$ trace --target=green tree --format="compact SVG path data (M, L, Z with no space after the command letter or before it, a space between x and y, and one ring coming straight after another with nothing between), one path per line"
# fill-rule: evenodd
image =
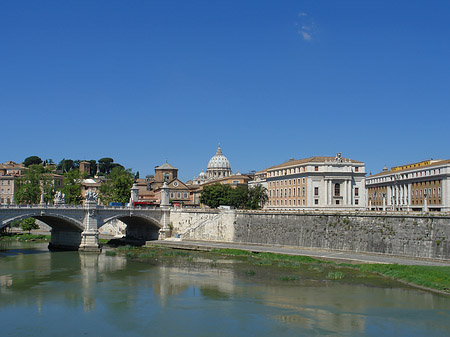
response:
M61 171L64 173L66 173L70 171L75 168L75 165L73 160L69 159L62 159L57 166L57 170Z
M70 170L64 174L63 188L61 190L65 195L65 203L72 205L78 205L82 203L81 187L82 189L81 180L82 178L79 170Z
M39 165L43 162L41 158L37 156L29 156L31 157L27 157L24 161L24 166L27 167L31 166L32 165Z
M105 174L108 175L111 171L113 167L114 160L112 158L106 157L107 158L102 158L98 160L98 162L100 166L100 171Z
M120 202L124 204L128 202L130 198L131 190L133 183L134 176L130 169L125 169L123 166L119 165L112 169L110 173L107 177L107 181L103 183L100 187L100 192L102 201L106 203L113 202Z
M244 208L247 201L247 188L244 186L240 186L233 188L229 185L217 183L216 184L207 186L202 190L201 201L204 204L212 208L216 208L221 205L232 206L236 208Z
M253 187L248 188L248 199L246 204L246 208L249 209L259 209L263 207L268 200L267 189L263 186L260 184L258 184Z
M39 229L39 225L36 223L36 219L32 218L28 218L24 220L23 220L21 224L21 227L23 231L28 231L29 233L34 229Z
M41 183L45 180L44 175L44 168L39 165L31 165L24 173L23 175L16 180L17 186L15 194L15 199L18 204L36 204L40 202L41 190Z

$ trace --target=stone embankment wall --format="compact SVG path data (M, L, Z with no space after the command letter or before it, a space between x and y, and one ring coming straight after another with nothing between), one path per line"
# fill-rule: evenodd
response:
M394 214L367 212L361 213L290 213L231 211L217 212L179 212L171 212L171 221L174 227L174 232L178 232L184 239L220 241L243 243L270 244L316 248L345 251L375 253L422 258L450 259L450 216L439 213L425 215L408 213L400 214Z
M234 238L234 224L236 220L236 212L224 210L219 211L217 210L206 211L194 210L185 211L177 210L172 210L170 216L170 225L172 228L172 235L178 234L181 238L194 240L217 241L233 242Z

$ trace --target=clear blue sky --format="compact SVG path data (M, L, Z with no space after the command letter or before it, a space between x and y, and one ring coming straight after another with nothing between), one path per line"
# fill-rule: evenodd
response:
M318 1L266 1L262 0L192 1L16 1L0 1L0 94L1 132L0 163L8 160L21 161L32 154L59 162L62 158L81 159L97 159L109 157L143 175L153 173L154 167L167 161L178 168L182 180L190 179L205 169L219 142L234 171L260 170L292 158L337 154L365 162L367 172L378 173L382 168L432 158L450 159L450 1Z

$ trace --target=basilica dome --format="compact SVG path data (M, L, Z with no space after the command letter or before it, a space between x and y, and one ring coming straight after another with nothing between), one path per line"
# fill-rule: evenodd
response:
M229 176L232 174L230 162L228 160L222 153L222 151L219 145L215 155L210 159L207 168L206 172L208 179L217 179Z
M228 160L222 153L222 151L219 144L219 146L215 155L211 158L208 164L207 169L232 169Z

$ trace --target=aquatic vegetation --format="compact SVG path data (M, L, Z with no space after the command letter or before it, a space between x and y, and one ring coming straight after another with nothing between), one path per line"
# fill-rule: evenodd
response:
M389 264L366 264L358 266L359 269L364 272L374 272L394 279L428 288L435 289L448 293L450 293L450 267L426 266L407 265Z
M330 271L327 276L327 279L334 280L339 280L344 278L344 274L342 272L338 271Z
M289 275L285 276L280 276L277 278L281 281L296 281L300 279L300 277L296 275Z

